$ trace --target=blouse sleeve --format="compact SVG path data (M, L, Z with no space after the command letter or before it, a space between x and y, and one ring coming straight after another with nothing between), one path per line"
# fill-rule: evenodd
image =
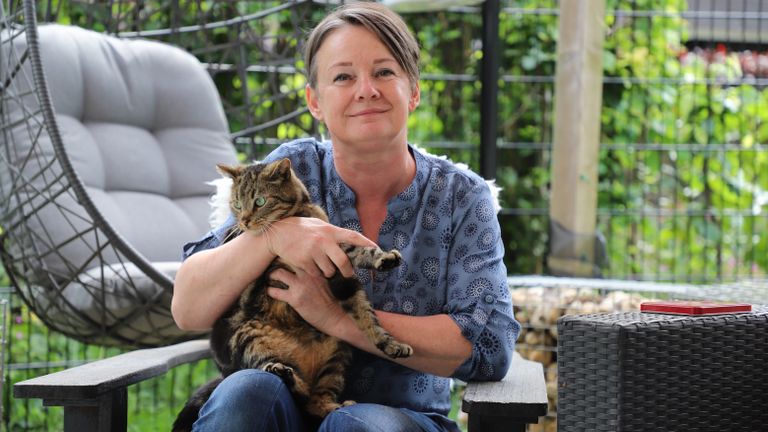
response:
M231 227L235 225L234 215L230 214L223 224L211 230L199 240L187 243L183 246L182 255L182 260L186 260L187 258L195 253L200 251L214 248L224 243L224 239Z
M482 180L463 195L460 189L456 194L456 208L464 213L456 226L452 248L449 253L448 312L460 328L464 337L472 343L472 355L454 372L453 377L466 381L475 380L499 380L504 377L511 363L515 343L520 332L520 324L515 320L508 285L506 268L503 261L504 251L500 228L489 187Z

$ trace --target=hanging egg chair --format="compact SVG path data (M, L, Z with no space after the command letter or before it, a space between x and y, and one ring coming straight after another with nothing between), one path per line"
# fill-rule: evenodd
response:
M253 31L272 10L234 16L233 2L214 3L206 16L197 15L198 26L141 32L137 23L124 24L107 19L116 29L135 29L116 36L71 25L37 24L34 1L0 3L0 180L0 257L15 289L34 313L50 328L83 342L111 346L140 347L164 345L201 336L177 329L170 312L174 275L180 264L182 245L208 232L210 180L217 178L215 163L238 163L234 140L254 141L260 132L275 124L293 121L304 113L296 102L283 111L261 113L270 119L260 123L251 106L277 95L278 91L256 98L240 87L240 107L223 100L213 80L231 90L233 80L248 80L248 68L257 56ZM181 45L207 39L206 34L225 34L227 42L219 52L224 62L202 61ZM177 8L167 12L172 22L189 11L179 2L168 2ZM239 130L231 133L228 118L236 118ZM259 81L266 87L274 77ZM198 50L212 56L210 47Z

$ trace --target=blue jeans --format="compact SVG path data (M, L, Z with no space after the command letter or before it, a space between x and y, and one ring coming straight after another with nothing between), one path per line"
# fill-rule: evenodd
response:
M201 409L199 419L195 422L193 430L197 432L212 431L296 432L307 432L312 430L302 416L288 389L278 376L258 370L248 369L236 372L221 382ZM427 414L400 408L394 408L383 405L361 403L338 409L327 416L319 427L318 432L450 432L459 431L454 423L441 414Z

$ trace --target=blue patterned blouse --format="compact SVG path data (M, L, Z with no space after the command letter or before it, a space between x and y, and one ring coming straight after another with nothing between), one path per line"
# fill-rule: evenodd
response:
M378 272L372 278L369 270L357 273L375 309L416 316L449 314L473 346L472 356L454 372L453 377L463 380L496 380L502 378L508 369L520 327L514 318L503 261L504 250L492 195L486 182L479 176L444 159L429 155L411 147L417 166L416 176L410 186L388 202L388 214L380 230L378 242L382 249L399 249L404 259L401 267L389 272ZM357 350L348 374L345 398L363 402L377 403L446 415L450 408L450 379L419 372ZM281 145L264 160L269 162L286 157L291 159L293 168L309 190L312 200L324 208L333 224L353 230L362 231L356 210L354 193L342 180L334 168L331 143L309 139L302 139ZM231 217L224 225L212 231L199 241L185 245L184 256L219 245L225 232L234 221Z

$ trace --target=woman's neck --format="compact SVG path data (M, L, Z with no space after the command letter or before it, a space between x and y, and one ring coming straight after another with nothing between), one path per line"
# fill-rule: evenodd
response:
M404 190L409 186L416 174L416 163L406 144L396 149L390 148L378 151L346 151L342 148L334 148L334 162L336 170L344 182L355 192L358 203L363 202L373 202L386 205L387 201Z

